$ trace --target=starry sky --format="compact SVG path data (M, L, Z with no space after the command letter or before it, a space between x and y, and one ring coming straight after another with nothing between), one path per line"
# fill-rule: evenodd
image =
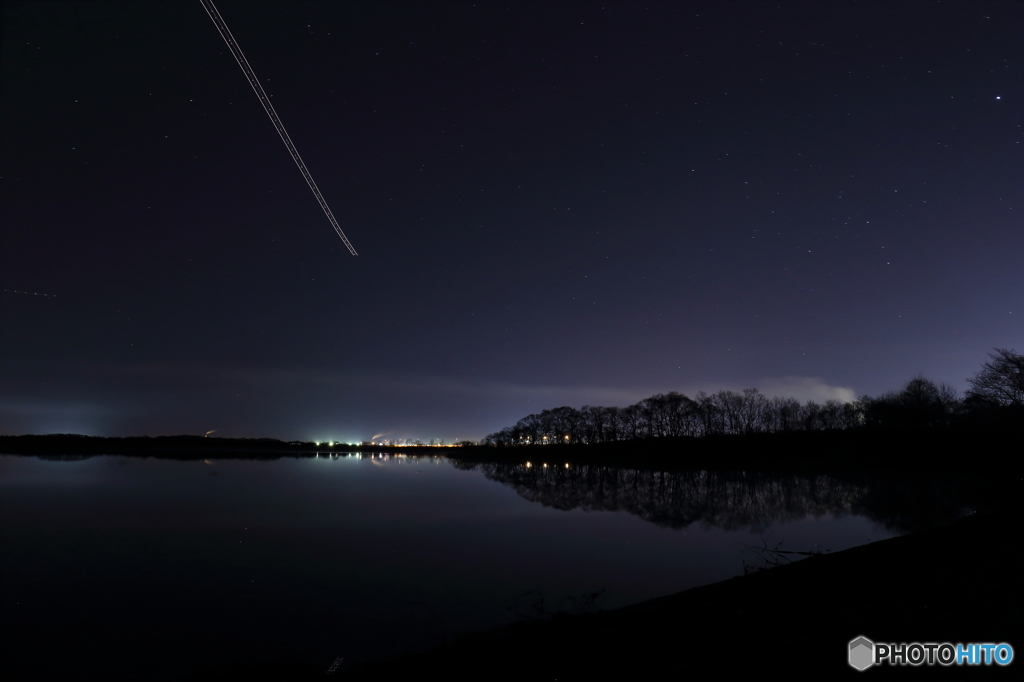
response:
M358 255L351 256L328 222L200 2L3 2L0 192L0 433L201 434L309 439L480 438L532 412L563 405L627 405L657 392L740 389L819 400L878 394L921 374L963 390L993 347L1024 349L1023 5L1018 2L299 2L218 1L219 8Z

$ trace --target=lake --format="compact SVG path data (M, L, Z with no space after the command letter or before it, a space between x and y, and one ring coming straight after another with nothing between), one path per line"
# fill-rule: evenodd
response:
M325 670L339 656L350 666L377 657L433 647L459 635L552 614L614 608L743 574L747 570L803 556L757 552L753 547L806 551L838 551L958 517L970 510L954 483L713 472L670 473L567 465L561 461L472 465L444 459L354 454L265 460L221 459L198 461L111 456L54 458L0 456L0 618L6 650L2 669L5 679L182 679L198 668L235 661L298 660Z

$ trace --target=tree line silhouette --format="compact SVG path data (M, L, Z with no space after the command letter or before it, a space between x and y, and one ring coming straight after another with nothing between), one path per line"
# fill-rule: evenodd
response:
M805 431L832 431L858 429L933 429L959 425L974 426L1024 423L1024 356L1012 350L996 348L976 375L968 380L970 388L962 399L954 388L920 376L912 378L901 389L873 397L865 395L850 403L832 399L820 404L812 400L802 403L794 398L768 397L751 387L740 392L723 390L710 394L700 391L693 399L677 392L653 395L627 407L584 406L580 409L564 406L529 415L482 440L484 445L507 446L550 444L583 444L670 437L698 437Z

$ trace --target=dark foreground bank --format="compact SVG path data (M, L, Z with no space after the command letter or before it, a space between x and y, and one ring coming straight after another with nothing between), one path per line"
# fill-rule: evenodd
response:
M1017 503L993 513L973 515L950 525L754 573L609 612L524 623L491 632L471 635L432 651L383 662L355 664L344 660L331 677L353 680L649 680L758 679L780 673L792 679L874 678L893 676L1002 679L1017 678L1024 663L1020 566L1022 562L1021 504ZM1016 657L1008 666L965 666L872 667L861 673L847 665L848 642L861 635L875 642L1009 643ZM326 671L285 664L275 667L243 665L199 672L195 680L287 680L322 679ZM403 633L380 633L400 638Z
M443 677L447 679L521 679L550 680L732 678L738 675L769 675L774 670L801 678L859 674L847 664L847 642L862 635L876 642L1007 642L1023 657L1020 569L1022 565L1021 507L1017 505L989 515L975 515L946 527L871 544L831 555L815 556L799 562L601 614L559 618L470 637L439 650L353 671L349 679L381 680ZM981 673L1007 680L1024 662L1017 659L1005 668L980 666L981 670L921 666L930 674ZM871 668L863 675L906 674L925 670Z

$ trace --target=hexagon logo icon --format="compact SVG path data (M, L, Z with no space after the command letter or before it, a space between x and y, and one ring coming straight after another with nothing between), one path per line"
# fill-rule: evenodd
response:
M860 636L849 642L848 657L849 665L862 672L873 664L874 652L874 643L863 636Z

